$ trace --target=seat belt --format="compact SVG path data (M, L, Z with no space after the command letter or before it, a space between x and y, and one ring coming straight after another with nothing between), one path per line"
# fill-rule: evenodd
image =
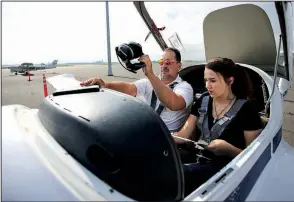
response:
M157 97L154 90L153 89L151 101L150 107L151 106L154 110L155 108L157 100ZM160 115L162 112L165 106L164 106L161 102L156 110L155 110L158 115ZM169 87L172 91L174 88L178 83L179 82L175 82L171 84L170 83Z
M207 123L205 122L207 121L204 122L204 119L206 118L207 120L207 116L206 116L209 100L209 95L206 96L204 96L202 100L201 106L198 110L199 114L199 117L197 121L197 127L200 131L201 132L201 136L200 138L207 142L209 138L210 134L209 134L210 132L208 126L207 127L203 125Z
M237 99L232 106L229 111L225 113L223 117L216 122L211 129L212 130L209 130L208 121L207 111L209 99L209 96L205 96L202 101L200 109L198 110L200 115L197 122L197 126L201 132L201 134L200 139L205 141L209 143L213 140L219 138L223 131L236 115L243 105L247 100L243 99Z

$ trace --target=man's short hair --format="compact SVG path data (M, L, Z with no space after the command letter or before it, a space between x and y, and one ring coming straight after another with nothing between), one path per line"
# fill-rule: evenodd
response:
M181 62L181 54L179 50L175 48L169 47L164 50L165 51L173 51L175 54L175 58L177 62Z

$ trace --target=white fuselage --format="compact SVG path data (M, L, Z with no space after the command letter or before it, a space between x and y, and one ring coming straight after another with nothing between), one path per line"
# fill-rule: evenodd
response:
M5 201L11 200L16 201L24 200L29 201L87 201L99 201L110 200L125 201L127 198L117 192L112 193L109 191L110 187L94 175L79 163L61 147L43 127L38 118L37 113L38 109L30 109L21 105L2 106L2 111L6 118L2 122L4 126L2 132L2 163L2 180L3 184L2 189L2 199Z

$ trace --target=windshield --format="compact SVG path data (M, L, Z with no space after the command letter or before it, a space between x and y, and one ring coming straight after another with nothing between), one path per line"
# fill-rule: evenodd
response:
M150 16L158 27L166 26L165 30L160 32L169 47L172 46L169 39L177 35L183 46L179 48L181 51L183 61L183 65L186 66L192 62L192 64L204 62L205 58L203 30L203 22L206 15L215 10L226 7L241 4L246 4L248 3L234 2L145 2L145 5ZM278 47L279 31L279 24L278 17L276 13L274 2L250 2L250 4L255 4L265 10L271 22L275 37L276 43L276 47Z

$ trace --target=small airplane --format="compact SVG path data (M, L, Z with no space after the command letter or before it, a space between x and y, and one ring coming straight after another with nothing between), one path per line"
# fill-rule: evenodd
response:
M16 75L19 73L23 73L28 74L29 71L43 70L46 69L52 69L57 67L58 60L55 60L51 63L47 64L47 65L43 63L39 64L27 63L23 63L20 65L8 67L9 70L10 68L10 72L15 72L15 76Z
M2 200L51 201L138 201L142 200L171 201L283 201L294 201L294 149L284 141L282 134L283 114L283 99L291 85L293 65L292 45L293 41L293 10L291 2L280 2L272 2L278 18L280 39L277 48L270 19L263 9L253 4L244 4L223 8L210 12L204 19L203 28L206 59L216 56L231 58L247 71L253 83L255 100L260 111L260 115L265 121L265 127L261 133L248 147L221 170L190 194L185 195L184 173L179 153L170 133L164 123L151 107L139 99L111 90L97 86L82 87L57 91L45 98L39 109L31 109L22 105L2 106L3 119L2 124ZM188 66L180 71L180 76L192 85L195 94L205 92L203 73L205 63ZM167 47L167 39L163 38L154 22L148 12L143 1L138 1L133 3L162 50ZM279 62L281 50L283 54L283 62Z

